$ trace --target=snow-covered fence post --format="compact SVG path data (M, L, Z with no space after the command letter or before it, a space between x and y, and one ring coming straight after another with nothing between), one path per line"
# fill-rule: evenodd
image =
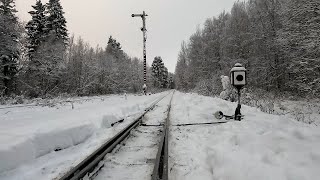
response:
M235 111L235 120L241 120L241 107L240 98L241 92L240 92L242 87L246 85L247 81L246 76L246 70L240 63L236 63L234 67L231 69L230 73L230 77L231 83L238 91L238 105Z

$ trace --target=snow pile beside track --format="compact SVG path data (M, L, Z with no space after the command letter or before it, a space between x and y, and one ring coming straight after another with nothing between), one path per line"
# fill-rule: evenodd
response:
M240 121L232 121L222 124L187 126L173 126L176 124L210 122L219 121L213 117L213 113L220 110L229 115L233 114L237 104L215 98L211 98L192 94L184 94L177 92L172 102L171 115L171 121L169 147L169 164L170 174L168 178L178 180L189 180L196 179L207 180L216 179L239 180L281 180L285 179L296 180L304 180L319 179L320 173L320 129L318 126L306 124L284 116L272 115L261 112L259 109L246 106L242 106L241 112L245 115L244 120Z
M39 157L49 153L53 151L58 151L81 143L88 139L92 135L94 131L94 126L91 124L84 125L78 126L47 132L37 133L33 135L33 136L22 141L5 147L6 148L0 147L0 158L1 162L6 162L4 163L0 163L0 172L14 168L21 164L35 159Z
M0 122L2 125L0 128L0 175L19 166L32 162L39 158L56 151L60 151L77 145L87 141L91 137L95 137L107 128L111 128L111 124L116 122L122 119L133 118L140 113L154 101L164 94L159 94L150 96L136 96L128 95L127 100L120 96L112 96L103 101L99 98L88 101L80 101L75 103L75 108L71 110L70 105L65 105L61 104L57 107L52 108L48 107L23 107L21 108L15 107L8 109L0 109Z
M44 155L49 153L53 151L57 151L68 148L68 147L80 144L81 143L88 139L93 133L95 129L95 127L91 124L87 124L85 125L70 127L62 130L58 130L45 133L39 133L35 134L33 139L31 141L35 148L35 152L36 158Z

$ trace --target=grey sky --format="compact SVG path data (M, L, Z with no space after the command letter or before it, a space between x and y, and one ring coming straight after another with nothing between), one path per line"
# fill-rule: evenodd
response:
M69 33L73 33L77 36L82 36L83 39L88 42L94 47L99 44L101 47L105 47L109 36L111 35L117 39L121 44L124 50L130 56L135 56L142 59L142 33L140 30L142 23L141 18L132 18L130 14L134 13L138 14L145 10L148 15L147 22L148 37L147 44L147 61L150 66L155 56L161 56L170 72L174 72L177 56L180 49L180 45L183 40L188 40L191 34L195 32L197 26L202 25L205 20L210 17L216 16L224 10L229 12L235 0L89 0L85 1L81 0L61 0L66 16ZM36 0L16 0L16 4L18 12L18 16L25 21L29 20L30 16L27 12L33 9L30 6L35 4ZM44 3L49 0L43 0Z

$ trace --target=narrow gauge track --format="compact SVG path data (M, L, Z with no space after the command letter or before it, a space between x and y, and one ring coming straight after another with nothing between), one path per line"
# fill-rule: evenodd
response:
M143 117L149 112L153 110L158 103L170 94L172 94L168 108L168 113L165 124L163 124L164 129L163 130L160 144L156 159L152 176L153 179L167 179L168 175L167 174L168 170L167 161L168 144L167 137L167 123L170 110L171 106L171 102L174 92L171 92L166 95L160 98L153 103L150 107L146 109L144 113L134 121L121 131L105 143L99 148L90 155L76 166L73 168L62 177L61 176L60 180L76 180L81 179L85 177L85 179L93 179L98 173L98 171L104 166L98 163L103 160L107 153L109 153L118 145L122 142L129 136L131 131L141 125Z

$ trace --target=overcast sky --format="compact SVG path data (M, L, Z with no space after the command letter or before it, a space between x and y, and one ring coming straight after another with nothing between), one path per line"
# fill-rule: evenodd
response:
M178 53L180 49L181 42L188 39L192 33L194 33L198 25L202 25L205 20L210 17L216 16L224 10L229 12L235 0L89 0L61 0L65 13L69 34L73 33L77 36L82 36L83 39L88 42L94 47L98 45L105 47L110 34L120 42L124 50L130 56L138 57L142 59L142 33L139 29L143 26L141 18L132 18L130 14L134 13L138 14L145 10L148 15L147 20L148 39L147 40L147 61L150 66L155 56L161 56L166 66L170 72L174 72ZM36 0L16 0L16 4L19 18L24 21L31 20L28 11L32 10L31 5L35 4ZM48 0L41 0L44 2L48 2Z

